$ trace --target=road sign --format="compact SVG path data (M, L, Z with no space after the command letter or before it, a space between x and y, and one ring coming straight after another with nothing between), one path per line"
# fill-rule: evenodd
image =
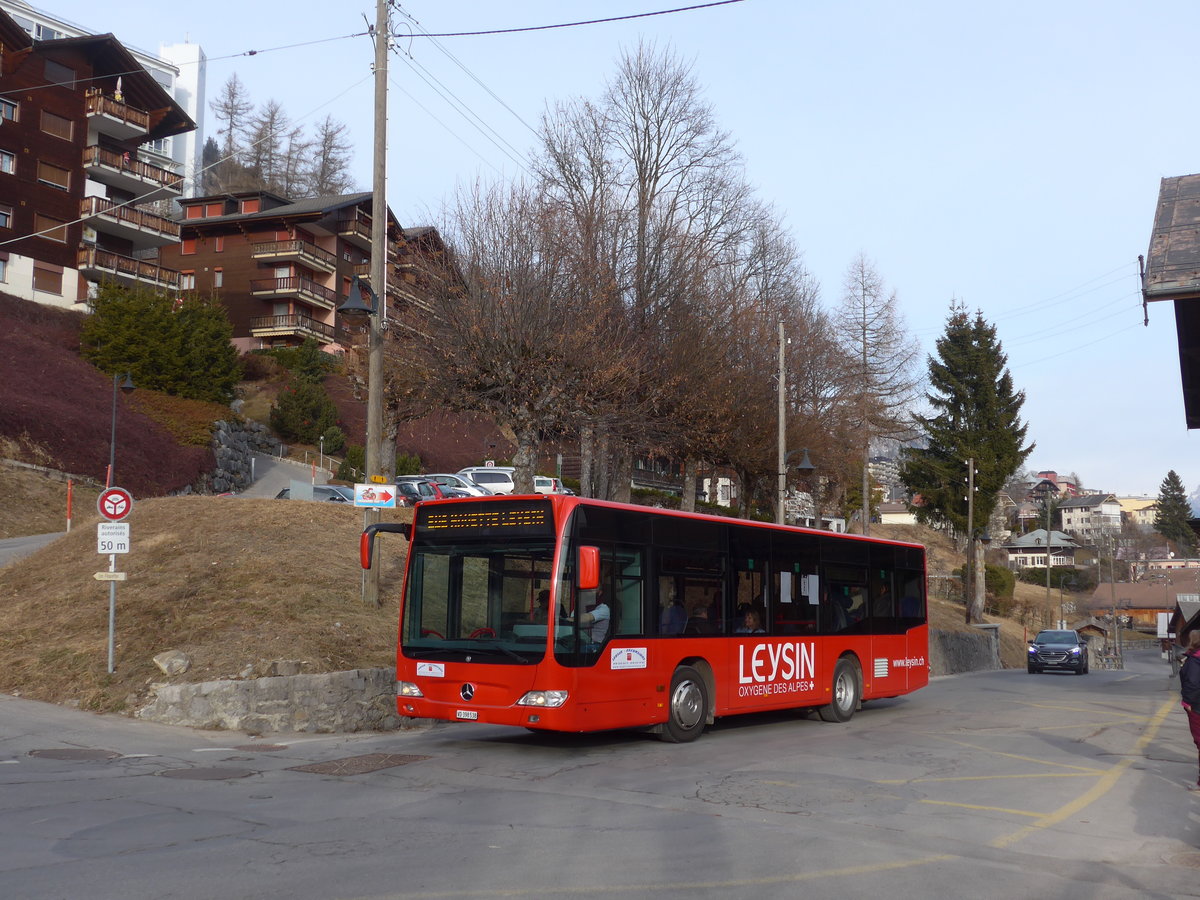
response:
M103 522L97 524L97 552L103 554L109 554L128 553L130 542L130 527L128 523Z
M100 581L123 581L127 580L127 573L121 572L114 572L102 571L94 574L94 579Z
M97 504L100 515L111 522L117 522L127 517L133 509L133 498L127 490L119 487L110 487L100 493Z
M396 497L397 493L395 485L389 484L355 484L354 505L358 507L371 508L396 508Z

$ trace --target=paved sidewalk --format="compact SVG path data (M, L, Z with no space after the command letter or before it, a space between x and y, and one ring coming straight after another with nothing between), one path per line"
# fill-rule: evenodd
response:
M315 470L315 484L324 484L328 482L330 473L312 465L286 459L279 459L267 454L254 454L254 483L237 496L247 498L274 498L282 489L291 487L292 480L307 483L313 483Z

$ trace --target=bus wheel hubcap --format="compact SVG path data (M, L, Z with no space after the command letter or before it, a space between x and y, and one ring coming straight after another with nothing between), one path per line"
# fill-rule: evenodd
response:
M672 713L677 723L685 729L691 729L699 723L703 715L701 699L702 695L698 686L693 681L684 681L676 686L672 699Z

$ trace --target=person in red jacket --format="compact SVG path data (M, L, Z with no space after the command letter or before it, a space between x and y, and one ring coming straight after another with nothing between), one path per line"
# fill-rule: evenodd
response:
M1182 705L1187 714L1191 735L1200 754L1200 629L1195 629L1188 634L1186 650L1180 672ZM1189 790L1200 791L1200 777L1196 785L1189 786Z

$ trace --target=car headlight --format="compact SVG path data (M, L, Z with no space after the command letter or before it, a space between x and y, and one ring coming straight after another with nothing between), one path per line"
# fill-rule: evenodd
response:
M1038 652L1038 648L1033 645L1028 645L1028 652L1031 654L1035 654Z
M1073 647L1071 651L1072 655L1079 655L1081 652L1081 648L1077 647Z
M568 692L564 690L538 690L528 692L518 700L516 705L521 706L549 708L557 708L563 706L568 697Z
M419 687L413 683L402 681L396 681L397 696L402 697L419 698L423 698L423 694Z

